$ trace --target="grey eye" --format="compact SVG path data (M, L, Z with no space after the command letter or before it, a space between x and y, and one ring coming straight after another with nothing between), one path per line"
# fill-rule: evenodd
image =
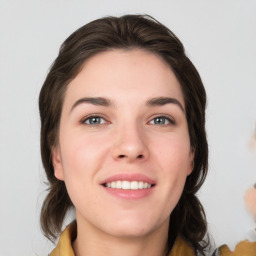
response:
M167 123L168 121L166 118L162 117L158 117L153 119L155 125L156 124L161 124L162 125Z
M159 117L154 118L148 123L155 125L163 125L174 124L174 122L171 118L163 116L159 116Z
M92 116L90 117L89 117L84 120L83 121L84 124L91 125L99 125L105 123L106 123L105 119L99 116Z

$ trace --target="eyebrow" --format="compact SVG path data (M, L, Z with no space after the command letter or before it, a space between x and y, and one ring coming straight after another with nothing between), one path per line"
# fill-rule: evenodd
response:
M112 104L111 100L106 98L100 97L85 97L76 101L73 105L71 109L71 111L77 106L84 103L88 103L93 105L100 106L108 107L112 105ZM176 104L184 113L185 111L182 105L177 99L168 97L157 97L155 98L149 99L146 103L146 105L151 106L162 106L168 104Z
M82 98L76 101L73 105L71 109L71 111L77 106L83 103L87 103L98 106L103 106L107 107L113 104L111 102L109 99L101 97L85 97L83 98Z
M155 97L157 98L153 98L147 101L147 105L152 106L162 106L168 104L175 104L184 112L185 112L184 108L181 103L177 99L168 97Z

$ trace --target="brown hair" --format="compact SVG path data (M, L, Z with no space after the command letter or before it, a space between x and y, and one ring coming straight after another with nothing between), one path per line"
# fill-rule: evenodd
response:
M55 177L51 157L51 148L58 143L58 133L63 100L67 86L70 82L80 71L85 61L97 53L111 49L130 49L137 48L152 52L163 58L170 66L180 83L184 95L186 115L192 149L194 150L194 165L192 174L187 178L183 193L177 205L171 214L170 221L168 244L168 250L170 250L178 234L190 242L196 251L202 253L208 244L208 239L205 239L207 228L204 210L196 195L206 177L208 164L208 148L205 129L205 115L206 95L205 90L197 70L185 54L184 47L177 37L166 27L151 17L143 15L128 15L120 17L107 17L93 21L82 27L69 36L61 46L59 53L48 74L41 90L39 100L39 105L41 120L41 154L49 185L48 192L41 210L41 226L44 233L49 239L55 239L61 230L64 218L72 203L68 195L64 182L59 180Z

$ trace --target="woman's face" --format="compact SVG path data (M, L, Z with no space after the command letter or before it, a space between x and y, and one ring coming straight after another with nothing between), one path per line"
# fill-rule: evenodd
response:
M68 86L64 100L59 131L59 142L57 147L53 149L53 161L56 177L65 182L70 197L76 209L78 225L83 225L89 228L119 237L143 236L161 230L167 232L169 223L169 216L176 205L181 195L187 175L191 174L193 163L193 152L191 151L183 95L178 81L169 66L158 56L142 50L111 50L99 54L86 61L81 71Z

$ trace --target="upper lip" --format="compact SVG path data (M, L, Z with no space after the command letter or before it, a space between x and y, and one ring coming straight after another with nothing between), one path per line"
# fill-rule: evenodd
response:
M122 173L120 174L116 174L109 177L105 179L100 182L101 185L115 181L141 181L146 182L151 185L156 184L156 181L150 178L146 175L138 173Z

